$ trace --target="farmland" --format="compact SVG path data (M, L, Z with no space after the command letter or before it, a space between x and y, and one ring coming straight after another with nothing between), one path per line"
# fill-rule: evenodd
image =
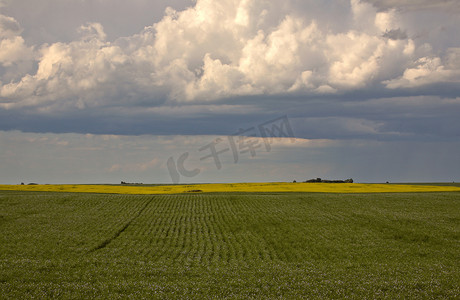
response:
M336 184L326 183L293 183L279 182L273 183L267 182L265 183L234 183L206 184L174 185L78 185L54 185L50 184L40 185L0 185L0 190L24 191L62 192L95 193L139 194L163 194L201 192L271 192L305 192L328 193L372 193L405 192L438 192L455 191L460 192L460 186L457 184L441 185L437 184L381 184L347 183Z
M460 294L460 192L404 193L263 193L198 193L142 195L23 191L0 191L0 295L4 298L60 297L85 298L147 297L166 298L253 298L346 297L388 298L401 297L458 298Z

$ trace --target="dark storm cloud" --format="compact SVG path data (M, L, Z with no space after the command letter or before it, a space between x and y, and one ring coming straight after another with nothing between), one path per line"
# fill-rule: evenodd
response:
M39 132L108 134L228 134L241 127L286 114L290 116L298 129L298 136L308 138L359 138L383 140L400 139L455 138L458 126L452 112L458 109L457 97L460 93L460 42L456 37L459 19L441 8L455 6L451 0L437 3L406 1L290 1L286 2L242 1L153 2L149 1L82 1L24 1L5 1L0 20L3 38L0 45L0 62L4 67L0 72L0 129ZM390 9L416 7L420 9Z
M85 109L75 112L49 115L45 113L39 115L22 111L0 111L0 127L6 130L17 129L28 132L81 133L137 135L143 134L160 135L233 135L241 128L248 128L283 115L288 115L296 137L311 139L363 139L388 141L393 140L434 140L456 141L460 134L460 123L457 112L460 111L460 98L444 98L429 96L415 96L413 97L387 98L346 101L342 99L315 99L304 100L284 98L268 99L265 106L255 105L263 99L254 100L254 105L249 105L250 99L241 99L242 105L195 105L137 109L125 107L101 110Z
M458 1L370 0L297 1L229 0L222 1L74 0L0 0L0 181L9 183L30 182L84 183L93 182L171 182L166 162L187 152L194 159L189 166L203 170L199 177L186 179L192 182L279 181L304 180L314 177L333 178L353 178L358 181L428 181L460 179L459 139L460 135L460 41L458 37L460 18ZM242 156L238 165L231 154L222 159L224 167L218 171L211 161L199 160L204 154L198 150L215 140L264 123L284 115L288 117L297 140L281 139L271 152Z

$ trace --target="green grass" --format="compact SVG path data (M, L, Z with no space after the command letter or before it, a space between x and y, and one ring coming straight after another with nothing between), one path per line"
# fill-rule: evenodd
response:
M25 192L0 192L0 298L153 298L325 298L341 298L347 296L357 298L460 298L460 193L323 194L311 193L248 194L242 193L155 195L126 195Z

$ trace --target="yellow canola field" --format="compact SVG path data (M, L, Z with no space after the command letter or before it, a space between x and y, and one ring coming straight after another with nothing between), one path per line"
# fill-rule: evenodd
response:
M228 183L224 184L204 184L182 185L135 186L125 185L0 185L0 190L21 191L67 192L90 193L134 194L165 194L188 193L195 193L204 192L208 193L219 192L265 192L269 193L282 192L304 192L327 193L384 193L388 192L392 193L411 192L437 192L460 191L460 187L450 186L439 186L400 184L381 184L341 183L233 183L235 184Z

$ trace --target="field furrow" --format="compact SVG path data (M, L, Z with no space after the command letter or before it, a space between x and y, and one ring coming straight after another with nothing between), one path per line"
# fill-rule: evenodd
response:
M352 298L458 298L460 294L460 263L460 193L373 194L243 193L148 195L83 194L30 192L0 192L0 294L6 298L187 298L191 295L195 298L340 298L347 294Z

